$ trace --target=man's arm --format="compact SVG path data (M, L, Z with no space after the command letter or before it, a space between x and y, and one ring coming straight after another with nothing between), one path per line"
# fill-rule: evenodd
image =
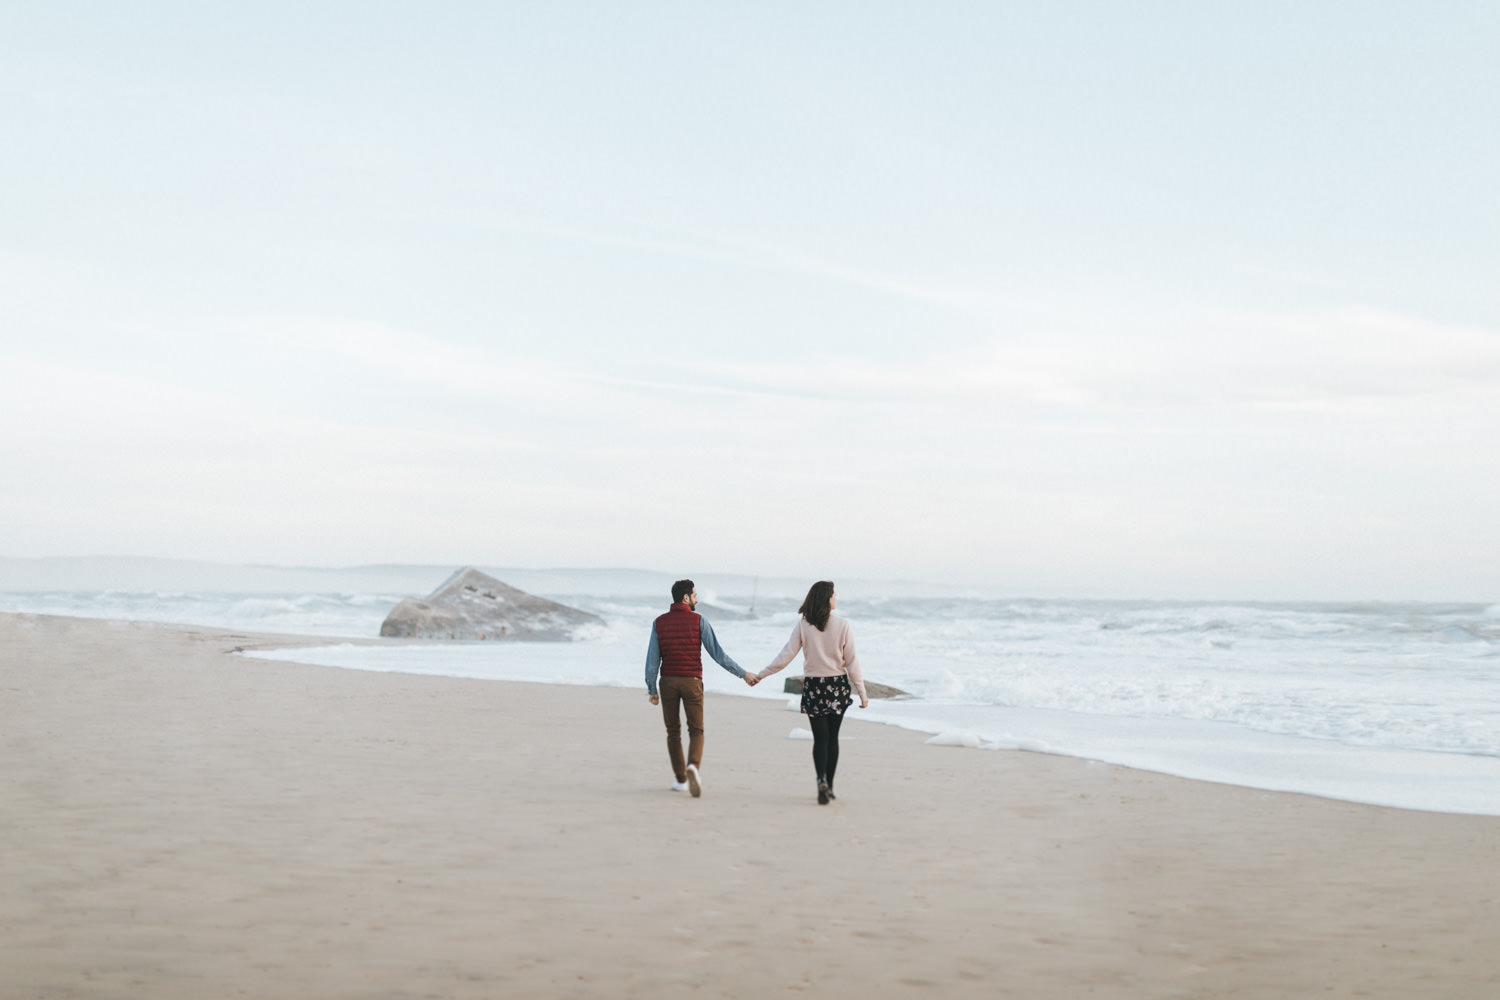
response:
M707 618L700 616L700 639L704 648L717 663L730 673L739 678L744 678L746 671L723 651Z
M645 680L649 695L654 699L658 694L657 683L661 662L661 657L655 625L653 621L645 665Z

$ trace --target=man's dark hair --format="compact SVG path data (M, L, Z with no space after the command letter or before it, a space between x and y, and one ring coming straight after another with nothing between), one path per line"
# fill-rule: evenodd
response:
M834 593L834 584L830 581L818 581L812 585L799 610L806 620L820 631L825 631L831 612L831 600Z
M674 603L685 603L687 596L695 590L695 585L693 581L689 579L684 579L675 582L672 587L672 598Z

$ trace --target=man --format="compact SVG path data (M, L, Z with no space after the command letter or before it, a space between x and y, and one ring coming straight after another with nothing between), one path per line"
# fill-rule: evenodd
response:
M703 712L704 704L701 649L706 649L716 662L736 677L746 679L746 672L722 650L709 622L695 611L699 599L692 580L680 580L672 585L672 607L654 621L645 666L645 679L651 705L661 705L667 732L667 747L674 774L673 791L689 790L692 797L700 797L702 784L700 770L703 745ZM681 744L680 711L685 711L690 739L686 763Z

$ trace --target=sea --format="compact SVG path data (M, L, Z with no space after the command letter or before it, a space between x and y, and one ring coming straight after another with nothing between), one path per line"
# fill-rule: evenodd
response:
M943 752L1027 751L1072 756L1201 780L1417 810L1500 815L1500 605L1477 603L1309 603L1073 600L841 592L838 613L851 621L866 679L899 688L905 696L849 710L854 717L922 732ZM551 593L543 595L601 616L572 642L391 642L373 645L339 640L372 638L401 593L198 593L124 589L0 592L0 610L174 623L317 637L319 643L240 653L246 671L265 660L426 675L644 689L643 669L650 624L670 601L635 594ZM702 606L727 652L747 669L763 668L783 646L797 620L796 597L705 593ZM797 663L752 690L705 658L705 686L715 693L785 702L790 739L805 735L805 723L780 680L801 673Z

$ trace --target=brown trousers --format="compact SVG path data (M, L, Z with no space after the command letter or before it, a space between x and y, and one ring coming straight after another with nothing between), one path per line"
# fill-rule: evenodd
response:
M699 678L660 676L658 686L667 736L667 748L676 782L686 782L686 764L690 763L696 767L701 765L704 736L703 712L704 706L703 681ZM681 740L680 711L685 711L689 736L688 756L685 763Z

